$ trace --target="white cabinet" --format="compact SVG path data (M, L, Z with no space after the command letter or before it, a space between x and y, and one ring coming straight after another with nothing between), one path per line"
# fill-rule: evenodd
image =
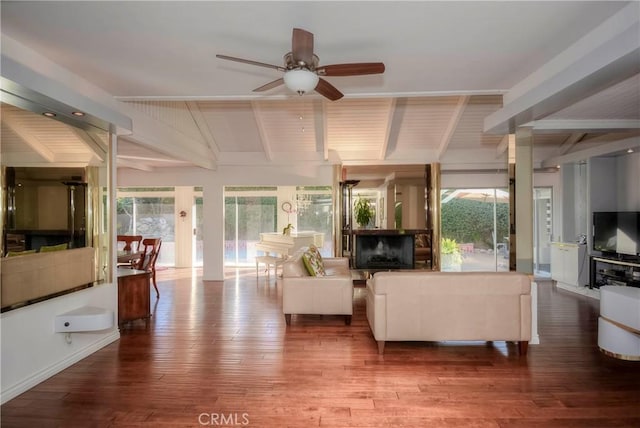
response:
M580 244L554 242L551 245L551 276L553 280L557 281L559 285L571 286L576 288L589 285L589 264L586 249L586 245Z

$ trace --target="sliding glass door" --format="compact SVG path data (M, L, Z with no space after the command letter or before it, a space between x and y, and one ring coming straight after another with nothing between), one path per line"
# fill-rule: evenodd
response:
M507 190L498 188L488 188L484 189L441 189L441 222L443 243L441 247L442 259L442 270L459 271L508 271L509 245L509 199Z
M534 275L541 277L550 277L550 248L552 233L552 187L541 187L539 188L534 188Z
M225 206L224 210L225 222L225 265L245 265L254 264L256 254L255 245L260 239L260 232L275 232L277 224L277 198L275 194L275 189L265 188L225 188Z
M202 187L181 186L173 187L119 188L117 192L117 234L124 235L141 235L145 238L162 238L162 244L157 265L185 267L202 266L203 256L202 238L203 234L203 206Z
M203 196L195 196L194 201L195 223L193 231L193 265L199 267L203 265Z
M154 188L152 189L129 189L125 191L118 191L117 202L117 234L124 235L141 235L146 238L158 237L162 239L162 247L157 261L157 265L175 265L175 200L173 188Z
M324 238L322 248L318 248L323 256L331 256L332 252L333 241L331 238L333 235L333 220L332 191L331 187L326 186L316 187L307 187L297 187L296 204L297 208L296 212L297 218L298 231L302 232L309 231L323 233Z
M485 189L445 189L441 190L442 235L444 242L443 253L454 253L458 264L451 268L443 266L443 270L480 271L508 271L509 253L509 196L506 189L494 188ZM534 272L536 276L546 277L550 276L550 245L552 233L552 188L548 187L534 188L534 224L533 247L534 253ZM443 263L448 256L442 255Z

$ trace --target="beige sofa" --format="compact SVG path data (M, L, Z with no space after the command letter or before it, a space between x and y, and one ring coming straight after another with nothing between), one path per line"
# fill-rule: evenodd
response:
M519 341L520 354L526 354L531 334L532 315L531 310L531 278L525 274L513 272L498 273L484 272L405 272L379 272L367 281L367 318L374 337L378 344L379 353L383 353L385 341Z
M347 258L323 258L326 276L314 277L309 275L302 261L302 255L307 248L302 248L283 263L282 283L283 303L283 311L287 325L291 324L291 314L298 314L345 315L345 324L350 325L353 311L353 283Z

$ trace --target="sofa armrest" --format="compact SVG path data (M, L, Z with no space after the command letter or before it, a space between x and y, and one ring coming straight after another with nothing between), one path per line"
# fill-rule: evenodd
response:
M353 311L353 283L350 277L342 276L326 276L322 277L304 277L282 278L283 312L286 314L338 314L351 315Z
M366 292L367 292L366 299L366 313L369 325L374 337L378 341L382 341L386 340L387 333L386 332L386 318L387 314L386 301L386 295L382 294L375 294L372 287L372 282L370 279L367 283Z
M532 298L530 294L520 296L521 309L521 336L520 340L526 341L530 341L532 338Z

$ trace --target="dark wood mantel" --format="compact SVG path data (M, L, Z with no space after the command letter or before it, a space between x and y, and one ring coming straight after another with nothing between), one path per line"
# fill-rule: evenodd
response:
M412 235L425 234L430 235L431 231L427 229L354 229L350 231L354 235L401 235L405 234L408 235Z

